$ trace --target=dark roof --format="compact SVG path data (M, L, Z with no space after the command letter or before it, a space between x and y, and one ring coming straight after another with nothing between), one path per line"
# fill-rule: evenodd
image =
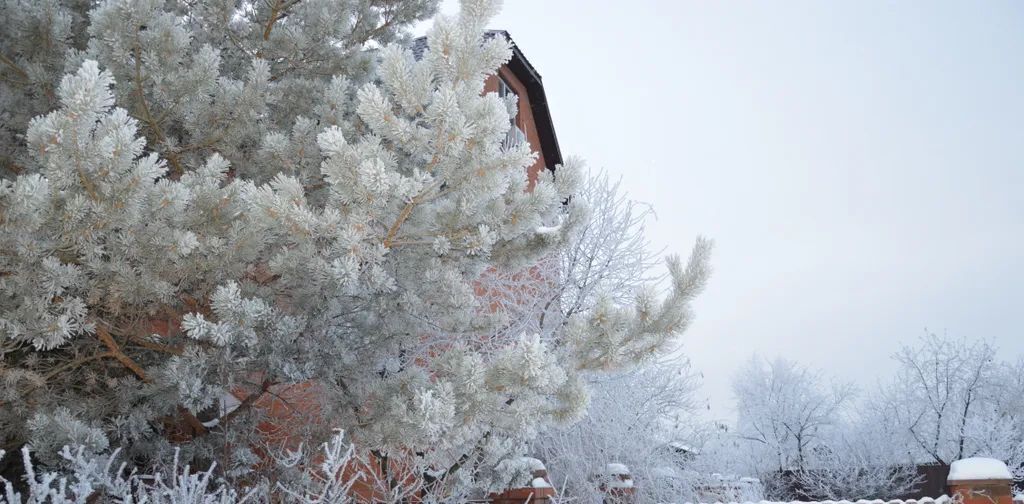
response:
M487 38L502 36L509 42L512 49L512 57L506 65L516 78L526 87L540 142L540 146L548 169L554 171L555 166L563 162L543 86L541 76L529 62L513 40L508 32L504 30L489 30L484 34ZM427 37L420 37L412 41L411 50L415 58L420 59L428 48Z

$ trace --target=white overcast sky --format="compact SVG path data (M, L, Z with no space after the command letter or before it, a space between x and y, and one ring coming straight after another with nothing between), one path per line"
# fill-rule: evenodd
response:
M684 351L703 374L714 417L733 416L730 380L735 368L754 354L791 357L869 389L894 370L890 357L900 344L919 338L925 329L995 342L1009 358L1024 354L1024 41L1024 2L848 1L725 2L699 1L508 0L492 27L507 30L542 76L561 149L619 177L633 198L653 205L659 217L648 225L653 248L686 253L699 233L715 239L714 278L695 306L698 319L684 337ZM455 13L458 2L446 0L441 11Z

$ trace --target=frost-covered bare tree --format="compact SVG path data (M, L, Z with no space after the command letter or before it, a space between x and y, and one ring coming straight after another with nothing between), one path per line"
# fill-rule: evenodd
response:
M967 432L968 443L977 447L979 454L985 454L1001 459L1006 463L1017 479L1024 479L1024 357L1012 362L1000 362L993 390L987 394L991 403L985 414L970 423Z
M892 498L910 492L919 483L913 458L905 448L891 442L894 428L888 423L885 412L874 408L860 408L855 402L855 391L850 384L830 382L820 371L814 371L788 360L765 361L755 357L736 375L734 382L739 418L737 435L745 458L753 463L744 470L760 477L769 496L782 499L845 500Z
M629 198L628 194L622 189L621 182L610 179L606 172L593 173L580 187L573 197L585 202L590 211L589 216L555 260L559 280L556 287L541 298L547 309L543 312L548 317L541 326L555 328L582 313L587 313L606 297L617 303L629 304L642 289L649 288L664 277L654 273L660 263L645 235L646 221L654 216L652 208ZM552 308L557 312L553 315L547 314Z
M685 495L687 480L670 473L677 468L677 454L667 446L691 429L696 378L685 358L655 359L614 373L601 360L595 371L583 375L593 395L586 416L578 423L567 427L551 426L532 443L532 453L546 462L556 484L578 498L598 499L599 495L594 475L609 463L622 463L631 468L644 500L656 501L675 500ZM637 299L654 299L650 287L663 277L654 273L657 262L644 235L645 220L652 215L651 209L629 199L619 184L603 173L589 176L573 197L591 210L587 218L567 239L567 245L542 264L549 272L542 276L551 280L530 293L528 302L507 303L506 309L516 313L510 318L533 324L532 329L544 334L559 334L602 306L627 305ZM694 256L706 256L709 250L708 242L699 241ZM517 278L506 276L503 281L513 284ZM607 344L611 350L617 344L611 339Z
M823 500L888 499L910 493L919 482L916 466L923 463L949 464L957 459L979 455L1004 460L1014 473L1024 477L1024 404L1020 399L1024 390L1024 361L1009 362L1000 358L999 350L987 343L927 334L915 345L907 345L894 355L899 370L879 391L856 400L850 386L827 385L823 375L786 360L766 362L756 358L738 373L734 382L739 416L737 434L740 455L731 457L750 461L749 465L738 469L725 461L738 447L721 441L697 461L713 468L759 475L769 496L783 499L804 498Z
M493 305L510 321L509 330L515 332L537 332L543 335L559 335L574 319L591 312L599 305L629 305L638 298L651 295L648 291L665 279L665 275L655 273L661 263L645 235L645 222L654 215L652 208L630 199L621 186L621 181L611 180L606 172L596 172L584 177L572 197L573 201L587 208L588 212L558 251L525 270L487 272L479 281L482 291L498 294L491 297ZM700 239L694 250L694 256L706 257L710 250L710 242Z
M432 14L436 2L318 0L265 2L146 0L63 1L2 3L5 28L0 35L0 329L0 443L11 454L31 445L34 461L56 470L62 445L80 446L84 457L105 457L113 450L142 470L153 469L175 456L195 468L215 464L227 484L269 487L308 480L306 464L269 464L297 446L318 446L340 427L378 463L389 491L429 475L429 490L442 495L456 487L485 489L502 480L501 460L522 454L528 440L548 423L578 418L587 408L586 372L624 368L662 353L689 321L689 303L708 277L706 242L700 240L688 264L669 256L667 293L661 298L648 288L628 300L609 294L579 305L577 316L536 333L508 329L522 326L478 292L487 275L532 274L596 214L576 195L582 175L575 161L530 181L526 171L536 157L526 145L503 147L511 104L483 91L483 83L511 54L506 39L484 37L484 27L498 7L496 0L465 0L458 17L436 19L420 60L401 44L409 24Z
M738 419L738 435L751 443L774 469L779 471L804 469L828 429L838 424L844 407L849 405L854 395L854 388L849 384L835 382L827 383L821 373L804 367L793 361L780 358L769 361L754 357L735 374L733 383Z
M894 423L919 461L947 465L956 460L973 456L988 456L1003 460L1019 474L1024 464L1024 434L1021 430L1021 405L1019 397L1022 382L1018 374L1020 366L999 360L997 349L985 341L970 341L928 333L914 346L904 346L894 357L901 366L897 376L883 392L880 407L891 412Z
M568 427L553 427L544 432L533 444L534 454L546 461L553 483L566 489L567 494L587 502L600 500L601 494L595 479L607 463L619 463L628 466L637 485L638 499L644 502L668 502L692 497L693 478L685 470L686 455L680 452L677 442L691 438L695 427L694 410L697 405L693 395L698 383L687 362L677 358L648 365L629 373L593 377L588 381L592 391L591 403L586 416L580 421Z
M685 469L704 475L719 474L732 479L736 479L744 477L752 477L760 472L754 464L750 454L751 446L748 441L738 436L731 424L721 421L713 421L698 425L688 445L692 451L692 458L685 465Z

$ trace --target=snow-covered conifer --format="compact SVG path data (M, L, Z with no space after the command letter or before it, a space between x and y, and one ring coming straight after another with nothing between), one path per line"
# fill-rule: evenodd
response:
M636 301L606 297L556 329L530 331L479 292L487 277L532 271L556 254L592 215L576 194L582 174L575 160L539 176L532 185L526 174L536 155L525 145L502 147L509 124L507 104L482 85L512 54L506 39L484 37L483 28L499 6L493 0L465 0L457 18L438 17L429 34L429 48L418 61L403 45L408 25L435 12L431 0L367 2L320 0L271 2L108 0L97 2L6 2L0 12L8 22L0 36L0 124L0 440L10 453L32 445L34 460L56 471L60 446L74 445L85 461L117 453L141 470L155 470L172 459L199 469L215 465L229 492L306 483L312 474L304 464L276 464L298 448L327 442L339 427L387 473L398 459L439 493L500 483L500 461L521 454L528 440L549 422L577 418L588 403L583 372L629 365L659 353L688 322L688 303L707 279L707 243L702 241L687 266L670 258L670 290L663 301L644 291ZM408 482L384 473L384 485L393 489Z

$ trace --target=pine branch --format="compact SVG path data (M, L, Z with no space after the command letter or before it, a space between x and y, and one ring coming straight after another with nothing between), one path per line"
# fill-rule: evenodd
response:
M1 53L0 54L0 62L12 69L14 72L27 81L29 80L29 76L26 71L22 69L13 61Z
M271 387L278 383L265 378L261 384L260 392L252 394L247 397L234 409L218 419L218 425L223 425L229 422L236 417L249 409L269 391Z
M435 183L422 191L410 200L403 208L396 220L390 227L382 244L387 248L391 248L398 233L401 227L404 223L411 215L413 210L422 203L436 199L437 196L429 198L426 195L435 190L439 187L439 183ZM431 162L431 167L437 162L435 155L435 160Z
M91 361L115 356L110 352L105 352L82 357L58 367L52 370L48 373L42 376L43 381L47 381L64 372L82 365Z
M285 11L300 2L302 0L294 0L287 4L284 0L277 0L272 8L271 13L265 26L263 34L263 40L268 41L272 30L276 22L285 16Z
M6 166L6 168L16 175L20 174L24 171L24 167L18 164L13 162L9 162Z
M101 342L107 347L110 352L110 356L117 360L125 367L131 371L141 380L148 383L150 379L140 365L139 365L122 351L111 335L104 327L97 325L96 332Z
M384 247L391 248L394 240L400 228L411 214L413 210L419 203L417 198L413 198L404 207L396 220L391 226L383 242Z
M141 53L141 43L137 40L136 45L133 52L134 56L134 78L136 86L136 93L142 113L143 119L157 137L158 143L167 145L166 138L162 129L152 115L145 97L145 92L143 86L141 67L142 62ZM175 177L179 177L184 174L184 170L177 156L174 152L167 150L164 154L172 167Z
M99 201L99 196L96 190L95 185L82 168L80 164L76 164L76 171L80 182L90 199L94 201ZM77 152L76 154L76 160L77 158Z
M183 406L179 405L178 408L179 412L193 431L193 437L198 437L207 434L209 431L198 418Z
M180 346L174 346L164 345L145 339L142 335L133 335L129 336L135 344L143 348L154 351L171 355L182 355L184 351L184 347Z

